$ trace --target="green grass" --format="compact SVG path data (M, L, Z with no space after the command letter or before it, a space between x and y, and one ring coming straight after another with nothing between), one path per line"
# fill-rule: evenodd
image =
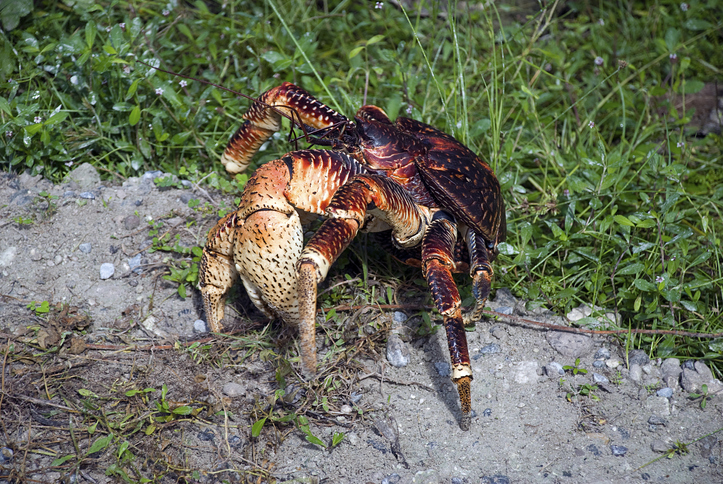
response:
M365 102L383 107L392 117L407 115L449 131L489 161L500 178L508 208L509 237L496 264L496 287L510 287L532 307L544 306L562 314L584 302L621 313L624 328L675 329L712 333L722 331L723 278L721 245L723 192L720 135L695 138L686 126L693 113L677 111L669 100L672 95L689 96L719 77L723 59L720 32L723 9L716 0L690 2L686 11L679 2L567 2L564 9L522 12L510 6L443 16L448 2L422 2L429 15L417 9L403 11L386 2L380 10L373 3L281 0L182 3L172 9L164 2L109 2L96 4L84 0L64 3L43 2L12 27L12 11L0 12L7 27L0 40L0 128L4 170L38 172L56 181L77 164L90 161L110 178L133 177L148 169L160 169L196 181L215 170L205 183L229 189L218 156L249 102L219 88L157 72L135 61L139 60L254 96L285 80L297 83L349 116ZM704 358L723 369L723 342L674 336L631 335L625 346L645 348L654 357ZM294 148L281 136L255 159L256 166Z

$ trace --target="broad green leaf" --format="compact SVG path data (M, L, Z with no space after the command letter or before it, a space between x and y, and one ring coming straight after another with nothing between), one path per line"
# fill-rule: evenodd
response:
M344 440L345 434L341 432L336 432L333 434L332 441L332 447L336 446Z
M130 99L135 93L137 90L138 84L139 86L140 79L136 79L129 87L126 94L125 99L126 101Z
M700 92L705 86L704 82L697 80L687 80L684 86L684 94L692 94Z
M371 45L379 42L384 39L384 35L375 35L366 42L366 45Z
M51 126L62 122L68 117L69 113L66 111L61 111L56 113L49 117L47 121L45 123L46 126Z
M51 462L51 466L59 466L72 459L76 457L75 455L69 455L56 459Z
M616 273L616 275L626 275L637 274L641 272L645 268L644 264L640 263L632 263L634 264L623 265Z
M178 415L188 415L192 413L193 412L193 408L189 406L181 406L172 410L172 413ZM184 285L179 286L183 288Z
M358 55L365 47L363 44L362 46L354 47L356 48L352 49L348 55L348 59L352 59Z
M252 427L252 437L258 437L265 423L267 418L265 417L261 419L260 419L253 424Z
M93 47L94 40L97 32L95 22L91 20L86 23L85 30L85 34L86 44L89 49Z
M634 285L639 289L643 291L652 292L656 291L658 287L654 284L650 282L643 279L637 279L634 281Z
M705 30L713 26L710 22L700 19L696 19L690 18L682 25L686 28L692 30Z
M0 97L0 111L1 111L9 115L11 115L12 114L10 105L6 99L4 97Z
M678 45L680 40L680 31L674 28L670 28L666 31L665 38L665 43L667 48L669 52L674 52Z
M634 224L626 217L622 215L616 215L615 214L614 219L619 225L630 226L634 226Z
M100 438L95 441L87 451L86 456L100 451L106 448L112 441L114 436L112 433L108 435Z
M136 105L131 112L129 116L129 123L131 126L135 126L140 120L141 110L139 105Z
M306 440L311 443L322 447L325 448L327 447L326 444L317 437L309 433L306 436Z

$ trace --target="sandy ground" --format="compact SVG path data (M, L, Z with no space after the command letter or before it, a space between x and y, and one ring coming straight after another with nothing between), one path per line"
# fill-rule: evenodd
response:
M206 335L198 290L189 286L186 299L179 297L176 284L166 280L168 257L179 259L181 255L148 251L154 229L185 248L203 243L206 231L216 220L215 211L200 208L213 199L195 187L158 189L150 177L128 180L121 185L102 182L94 171L83 168L70 182L55 186L40 177L0 174L0 348L3 354L0 482L140 482L141 476L159 482L492 483L723 482L721 439L723 423L723 395L712 396L701 409L701 400L689 398L692 383L668 375L662 361L628 353L615 340L566 335L516 324L504 318L480 322L468 336L473 362L473 406L476 414L470 432L460 431L458 397L448 374L448 359L444 331L419 338L419 312L367 311L349 314L344 323L360 329L343 343L351 357L338 367L327 367L317 382L303 383L278 355L295 354L295 334L275 323L260 334L266 323L241 294L233 305L238 310L228 324L232 337ZM252 424L273 410L273 417L305 412L313 435L330 447L334 434L345 434L340 444L328 450L307 441L304 433L289 424L266 422L258 437L252 436ZM530 313L506 291L499 291L489 308L548 323L562 320L542 311ZM385 360L386 330L393 326L410 355L409 365L396 369ZM320 355L332 356L329 335L339 331L330 319L319 332ZM173 408L186 404L195 412L165 420L154 403L163 401ZM719 389L700 365L690 362L685 374ZM558 374L552 362L574 367L587 372ZM113 275L101 278L101 265L113 263ZM269 406L281 384L288 394ZM113 436L100 450L92 444L108 434ZM188 208L191 199L201 200L199 208ZM42 302L48 301L50 312L42 312ZM659 393L669 386L673 396ZM28 309L33 300L41 311Z

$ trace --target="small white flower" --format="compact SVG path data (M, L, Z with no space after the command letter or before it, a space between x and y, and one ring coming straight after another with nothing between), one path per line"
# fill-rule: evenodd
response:
M383 2L376 2L375 7L375 9L382 9L383 7Z
M597 56L594 61L595 65L600 66L602 66L604 63L604 59L602 58L603 57Z
M131 70L129 65L125 64L127 65L124 65L123 70L125 74L130 74Z
M125 30L126 26L125 22L123 22L119 24L120 28L123 30Z
M161 89L160 87L156 89L155 92L158 95L162 95L164 91L162 87Z
M75 163L72 161L67 161L69 162L65 162L64 164L69 167L73 165Z
M595 127L595 123L592 121L591 120L588 124L589 128L591 129Z
M34 119L34 123L41 123L42 121L42 117L38 116L35 116Z
M683 148L685 145L685 143L681 141L677 142L677 147L679 148Z
M166 17L170 15L170 11L166 9L165 8L162 12L162 14L165 18Z
M664 280L663 276L657 276L655 280L656 283L660 283L664 282Z
M605 24L604 18L603 20L602 18L598 20L599 25L604 26Z
M570 196L570 192L569 189L564 189L563 191L563 195L566 197L569 197Z
M686 12L688 10L689 6L688 4L683 2L683 3L680 4L680 9L684 12Z
M187 81L182 79L182 80L179 81L179 85L182 87L186 87L187 85Z
M106 27L106 32L110 32L112 28L109 26Z
M677 59L677 55L676 53L672 53L669 55L669 59L672 61L678 60Z
M412 114L412 111L413 109L411 105L408 105L406 109L406 113L410 115Z
M7 137L9 138L13 136L13 132L9 130L5 132L6 136Z

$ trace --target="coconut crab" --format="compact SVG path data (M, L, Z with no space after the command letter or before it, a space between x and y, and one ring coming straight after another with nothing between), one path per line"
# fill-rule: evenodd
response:
M295 124L309 134L314 144L331 148L293 151L279 159L264 164L249 178L237 209L220 220L208 235L200 269L200 288L211 331L222 332L225 294L240 277L253 303L269 317L278 317L299 328L302 369L307 376L316 372L315 326L317 285L324 280L330 267L360 229L373 232L392 231L387 246L395 257L409 264L421 267L445 326L452 367L452 379L456 383L461 403L461 428L468 431L471 420L471 369L464 327L465 321L478 321L490 291L493 270L491 264L497 253L497 244L506 238L505 208L498 181L489 165L451 136L421 122L400 116L393 123L380 107L362 106L352 121L323 104L302 89L290 83L284 83L258 97L244 116L245 122L231 138L221 158L226 170L232 174L244 171L262 144L281 128L281 115L287 112ZM451 273L470 271L476 307L463 318L459 293ZM302 217L308 214L324 215L326 219L307 245L303 245Z

